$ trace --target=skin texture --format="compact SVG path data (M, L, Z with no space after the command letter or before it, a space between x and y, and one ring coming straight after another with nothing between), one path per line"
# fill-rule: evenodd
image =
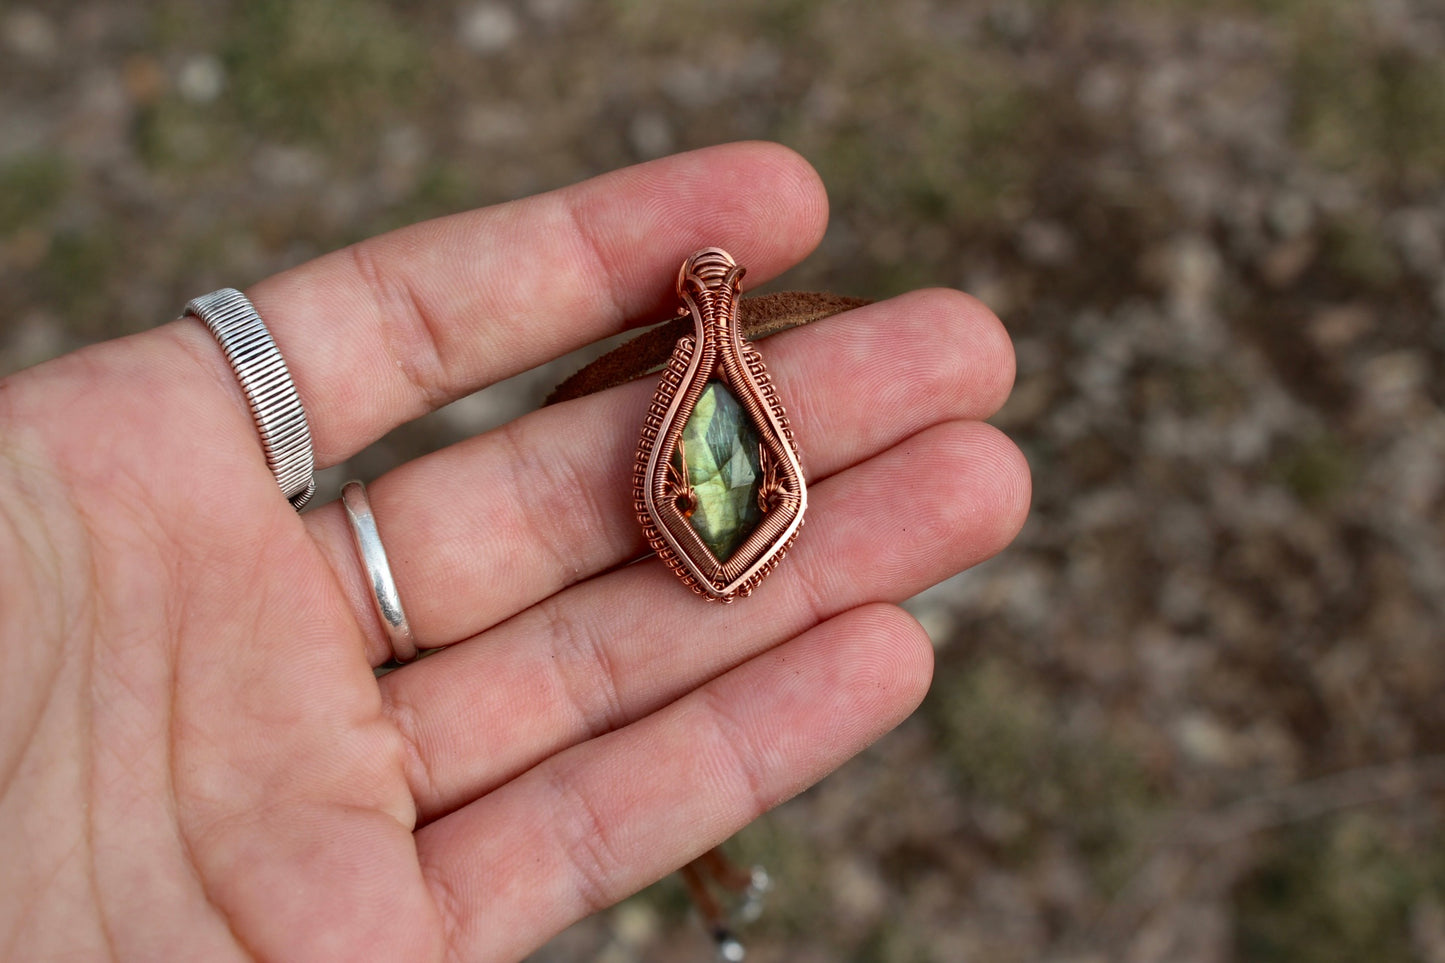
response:
M932 650L918 625L892 604L1002 549L1021 526L1030 496L1027 468L1016 448L981 421L1003 403L1014 374L1009 339L987 309L959 293L926 290L855 310L768 340L764 354L797 429L812 492L808 523L788 560L753 597L728 607L700 602L656 561L618 568L645 549L630 505L629 464L651 385L639 382L555 406L398 468L370 485L374 512L419 641L451 649L376 680L371 669L389 655L338 504L297 516L275 488L236 381L208 333L193 318L78 352L0 382L0 918L0 958L506 960L521 957L564 926L674 870L842 763L912 712L929 685ZM467 392L666 311L681 258L708 244L731 250L758 284L804 257L822 235L827 204L818 178L797 155L774 145L740 143L660 160L543 196L401 229L270 278L247 291L278 341L306 404L321 465L339 462L396 426Z

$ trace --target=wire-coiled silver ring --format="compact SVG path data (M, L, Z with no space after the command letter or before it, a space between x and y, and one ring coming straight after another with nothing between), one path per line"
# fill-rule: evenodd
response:
M297 511L303 508L315 494L314 455L307 417L284 359L253 304L239 291L226 287L188 302L185 312L200 319L218 341L243 390L256 424L267 462L283 494Z

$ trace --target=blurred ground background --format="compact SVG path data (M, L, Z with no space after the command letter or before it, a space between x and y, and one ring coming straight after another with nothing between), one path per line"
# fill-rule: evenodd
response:
M923 710L862 758L743 834L736 851L766 863L780 883L766 915L747 931L755 961L1445 961L1445 619L1445 4L1431 0L973 0L876 3L755 0L710 6L637 0L389 3L371 0L0 3L0 373L168 318L193 294L257 278L391 225L535 192L669 151L748 136L781 140L810 157L829 185L835 216L821 250L779 286L882 297L923 283L964 287L991 303L1018 340L1019 386L997 422L1022 444L1036 473L1036 509L1016 547L913 603L938 644L938 679ZM536 960L705 961L711 953L674 879L559 936ZM467 400L383 441L345 470L366 475L530 408L566 370L552 369Z

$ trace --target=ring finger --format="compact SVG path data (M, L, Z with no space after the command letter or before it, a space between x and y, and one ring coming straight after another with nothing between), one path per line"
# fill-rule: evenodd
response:
M707 605L679 587L661 564L635 565L580 583L479 637L381 680L384 703L410 750L409 782L423 823L501 785L557 752L630 724L727 670L841 612L869 602L897 602L1001 550L1019 529L1028 506L1030 476L1018 450L996 430L974 421L937 425L819 484L812 492L809 538L800 540L768 585L739 606Z

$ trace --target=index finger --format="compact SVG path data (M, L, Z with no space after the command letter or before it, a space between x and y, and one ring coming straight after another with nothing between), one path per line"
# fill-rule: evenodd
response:
M358 243L262 281L247 291L283 354L308 415L319 468L343 460L397 426L490 383L614 333L633 322L652 320L669 305L677 264L700 246L724 246L748 268L751 283L766 280L800 260L819 242L826 222L827 203L820 180L807 162L786 147L745 142L701 150L634 166L535 197L418 224ZM195 319L183 319L155 332L214 362L223 382L231 377L224 358Z

